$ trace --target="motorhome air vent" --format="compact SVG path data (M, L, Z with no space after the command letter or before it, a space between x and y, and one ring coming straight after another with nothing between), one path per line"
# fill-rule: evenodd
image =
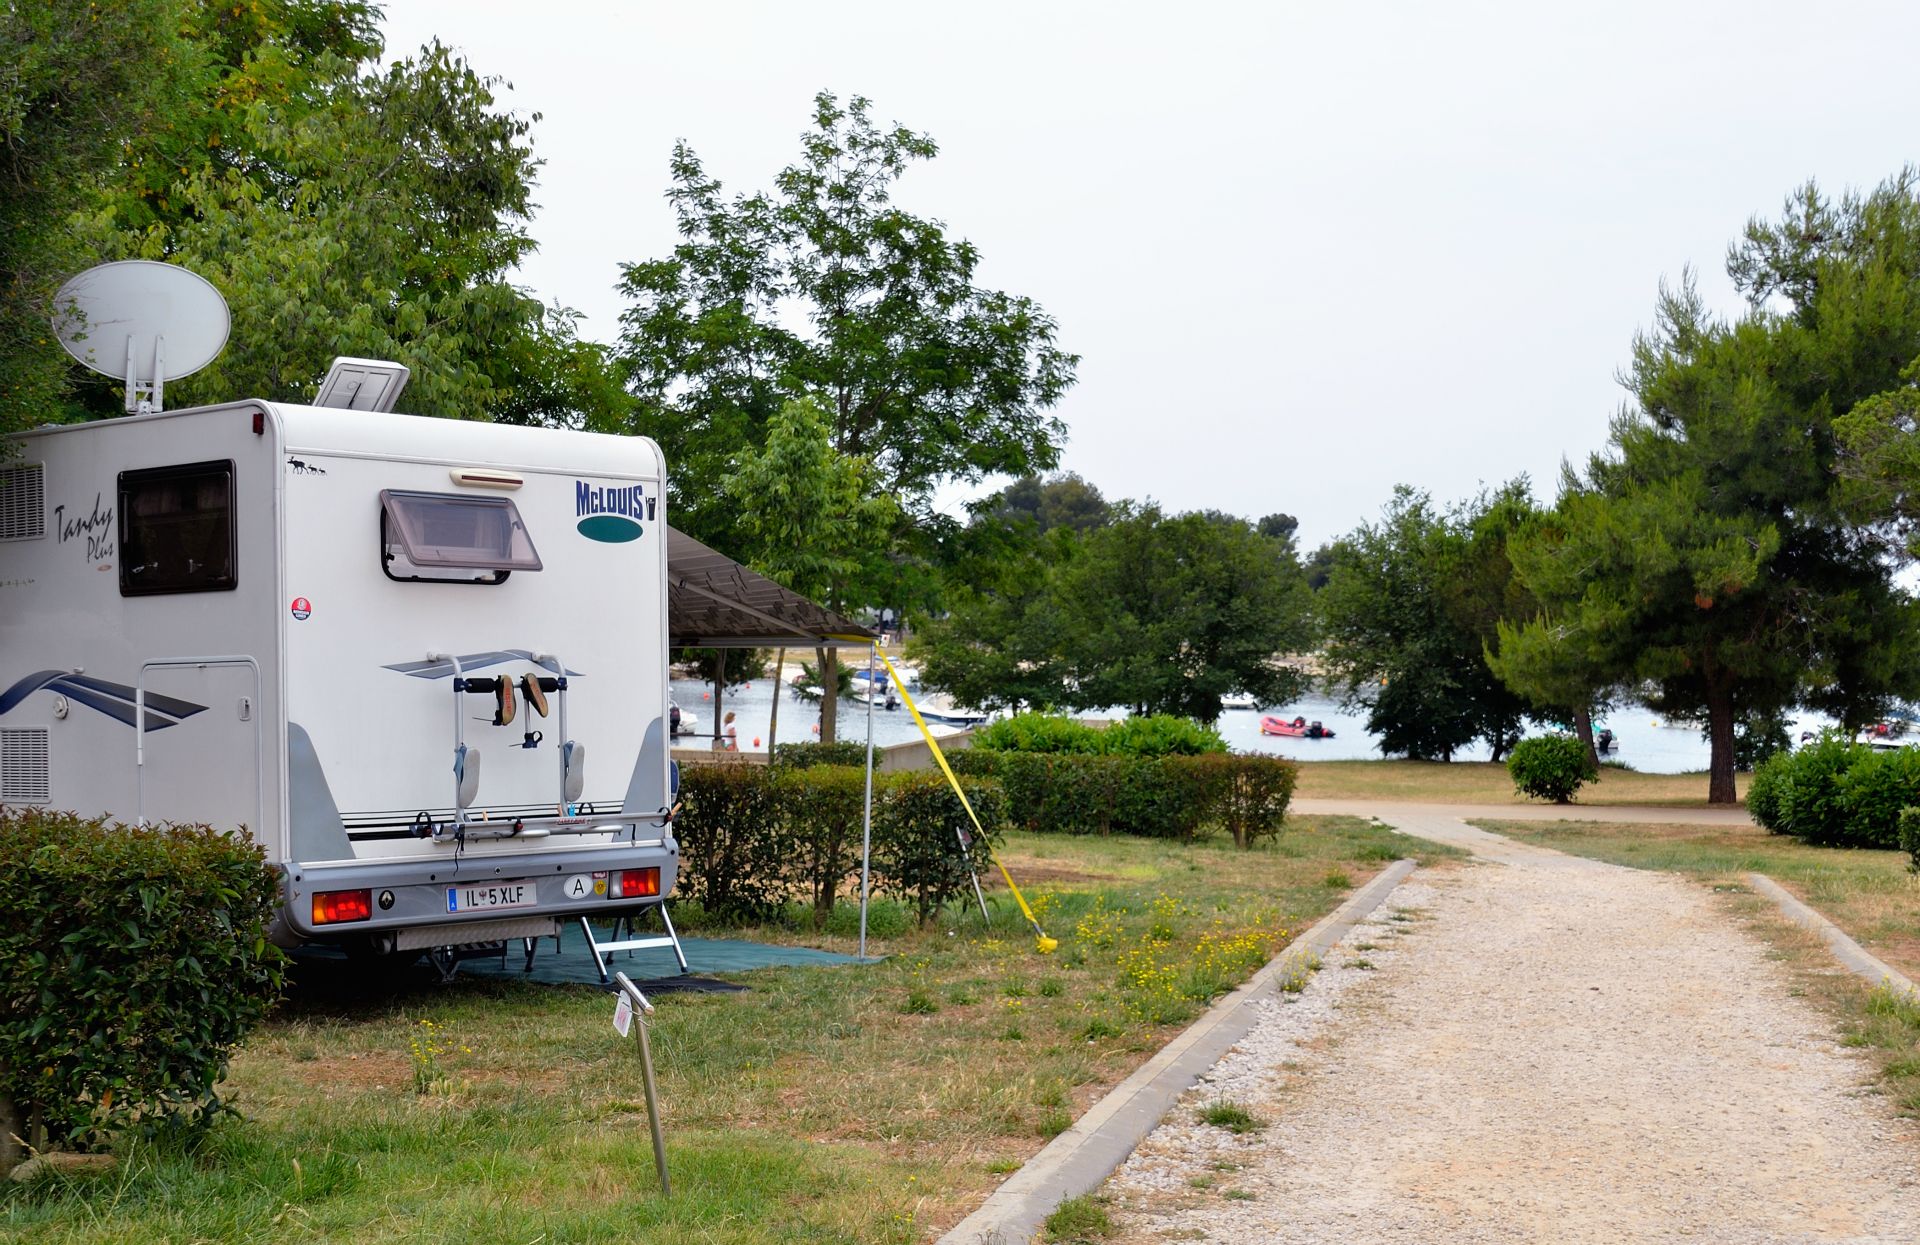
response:
M0 468L0 540L19 540L43 537L45 533L44 464L33 463Z
M335 360L312 401L315 406L391 413L410 376L410 368L391 361L344 357Z
M45 728L0 728L0 802L46 803L50 800L49 731Z

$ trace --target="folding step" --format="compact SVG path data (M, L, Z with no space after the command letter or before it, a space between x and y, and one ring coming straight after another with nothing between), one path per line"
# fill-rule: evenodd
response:
M633 915L624 914L616 918L610 941L598 941L590 919L580 917L580 924L603 984L611 984L611 976L607 964L607 957L616 952L666 947L672 949L682 974L688 973L688 963L664 902L647 909L659 912L665 931L664 935L636 936ZM624 929L626 937L620 937Z

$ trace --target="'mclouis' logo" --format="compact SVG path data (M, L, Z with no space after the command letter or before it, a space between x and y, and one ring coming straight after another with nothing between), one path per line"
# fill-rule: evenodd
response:
M577 530L589 539L605 543L623 543L638 539L643 531L641 520L654 518L656 500L645 496L643 486L598 486L576 479L576 498Z

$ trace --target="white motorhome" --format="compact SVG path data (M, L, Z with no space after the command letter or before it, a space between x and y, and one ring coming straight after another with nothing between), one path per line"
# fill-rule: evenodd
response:
M565 921L661 906L675 884L666 683L667 605L663 458L651 440L346 409L247 401L19 433L0 459L0 803L67 809L139 822L203 822L251 835L284 875L277 941L417 952L556 933Z

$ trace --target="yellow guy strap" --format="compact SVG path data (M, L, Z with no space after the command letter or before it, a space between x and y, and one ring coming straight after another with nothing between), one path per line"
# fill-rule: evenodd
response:
M886 668L890 678L928 745L933 756L975 827L981 841L987 846L990 857L998 868L1025 917L1036 933L1038 951L1043 954L1051 953L1059 944L1044 931L1005 866L1000 860L956 777L898 674L887 658L876 649L875 653Z

